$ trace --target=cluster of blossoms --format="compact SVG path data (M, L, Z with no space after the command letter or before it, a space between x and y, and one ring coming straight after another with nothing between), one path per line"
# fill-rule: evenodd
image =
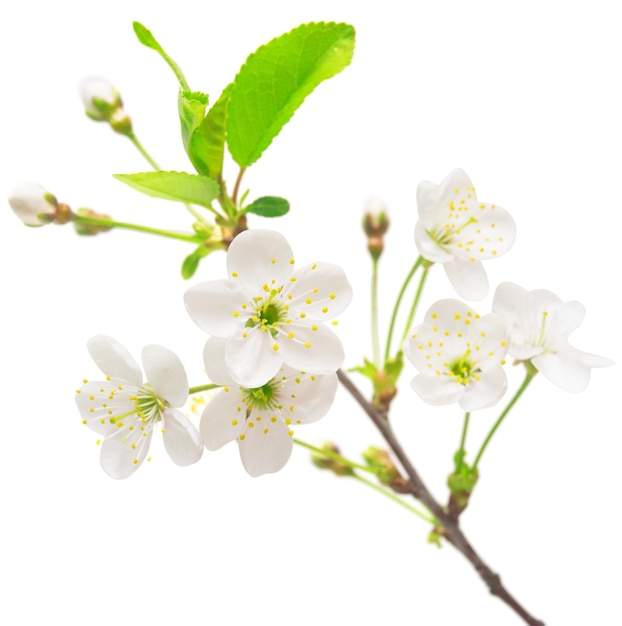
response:
M314 421L324 416L333 401L337 385L336 371L343 362L344 355L340 340L324 323L343 311L351 301L352 291L342 269L328 263L313 263L295 271L292 250L283 236L273 231L254 230L241 233L231 244L227 257L228 279L200 283L188 290L185 299L189 314L201 328L212 335L204 349L205 368L210 380L224 388L207 405L201 418L200 433L173 407L182 407L188 395L187 379L179 359L164 347L148 346L142 354L148 382L143 384L138 366L124 348L110 338L96 336L87 344L91 355L107 378L104 382L87 383L78 391L77 402L85 424L104 436L101 461L106 472L117 478L130 475L145 458L154 425L162 421L166 449L177 464L185 465L199 460L203 445L214 451L230 441L237 440L244 466L252 477L280 470L288 460L292 449L293 426Z

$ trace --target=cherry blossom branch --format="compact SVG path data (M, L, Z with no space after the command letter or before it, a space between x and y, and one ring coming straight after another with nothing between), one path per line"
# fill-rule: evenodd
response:
M458 520L451 518L435 499L424 484L393 432L385 414L368 402L356 386L342 370L338 370L337 374L341 383L375 424L408 476L410 483L410 493L424 504L440 522L442 526L442 535L470 562L489 589L491 594L496 596L504 602L513 610L530 626L545 626L543 622L530 615L522 606L507 590L502 583L500 578L481 558L469 542L459 526Z

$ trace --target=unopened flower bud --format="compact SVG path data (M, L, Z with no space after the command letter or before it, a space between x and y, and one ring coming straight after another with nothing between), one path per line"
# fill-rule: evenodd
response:
M85 208L81 208L76 211L76 218L74 222L75 231L78 235L91 236L111 230L111 226L101 224L91 223L80 220L80 218L111 220L111 217L105 214L100 214L91 209Z
M59 212L58 208L59 206L55 196L39 185L32 183L22 183L13 189L9 197L9 203L14 212L25 225L33 227L43 226L54 221L57 217Z
M96 121L103 121L108 122L115 131L124 134L129 134L132 129L131 120L123 108L121 96L115 87L105 79L98 77L89 77L82 82L80 88L81 95L87 116Z
M339 476L349 476L353 474L353 469L346 465L337 459L322 455L318 453L314 453L310 456L312 461L319 469L327 469L332 471ZM324 450L335 455L340 455L340 450L336 445L326 441L322 446L322 450Z
M368 239L368 249L373 259L378 259L382 252L384 247L384 235L388 230L390 223L389 219L384 209L384 204L378 199L372 199L367 202L366 209L362 224L363 229Z
M374 470L380 483L389 487L399 493L408 493L410 488L408 481L402 476L387 451L371 446L362 455L368 466Z

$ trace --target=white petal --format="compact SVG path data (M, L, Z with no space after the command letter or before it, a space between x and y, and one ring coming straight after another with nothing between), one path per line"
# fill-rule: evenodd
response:
M164 446L173 462L180 466L186 466L195 463L201 458L204 447L197 429L181 411L174 409L164 410L162 415L163 435Z
M527 299L528 293L525 289L513 283L507 282L500 283L495 292L492 309L494 313L502 316L510 324L516 320L523 304Z
M454 255L439 246L439 244L431 238L422 222L417 222L415 229L415 242L420 255L429 261L441 263L446 263L454 259Z
M248 314L243 313L242 305L246 303L248 298L246 293L238 282L224 279L200 283L187 290L184 296L185 306L191 318L204 331L216 336L226 337L232 334L235 330L244 325L246 319L251 316L250 309ZM239 316L234 316L235 312L239 312Z
M93 104L93 99L102 100L112 106L119 101L119 95L117 91L111 83L105 79L100 77L92 76L83 80L80 86L80 92L85 109L91 114L96 117L100 117L101 113Z
M117 430L116 422L117 418L136 412L136 401L129 398L137 396L138 388L119 379L113 379L109 381L95 381L89 382L82 386L76 396L76 402L83 420L89 428L102 435L106 435Z
M236 385L228 371L225 365L225 352L227 339L216 337L212 337L206 342L203 353L203 359L207 375L209 379L218 385Z
M488 280L485 271L481 262L476 260L457 258L452 261L442 264L449 280L456 291L463 298L470 300L482 300L488 294Z
M185 403L188 397L188 382L184 367L178 356L168 349L158 345L147 345L142 352L143 365L147 379L156 396L165 400L173 407L180 407Z
M336 374L328 374L324 375L304 373L288 368L283 368L283 375L285 379L279 395L283 407L281 411L282 416L290 419L292 425L311 423L321 418L326 414L333 402L338 387L338 379Z
M139 468L146 457L149 449L153 430L152 424L146 424L143 431L137 428L130 432L125 428L120 428L114 433L106 438L102 444L100 459L101 466L108 475L116 479L126 478Z
M555 385L569 392L581 392L587 387L591 373L591 367L604 367L614 364L608 359L580 351L568 346L565 350L554 353L546 353L533 358L532 362L539 371Z
M200 432L201 438L208 450L214 451L237 438L241 433L244 427L246 419L246 406L243 401L242 395L238 388L230 388L226 387L217 394L207 405L203 412L200 424Z
M479 374L479 380L473 380L466 386L464 394L459 402L462 409L468 412L492 406L500 400L507 388L507 378L504 370L500 367L495 367Z
M229 338L225 348L225 364L231 376L238 384L248 388L254 388L263 385L276 375L283 362L283 356L278 343L274 339L269 332L256 327L247 329L246 336L240 335Z
M567 339L570 334L582 323L585 315L585 308L579 301L569 301L571 302L561 303L556 307L550 311L546 321L545 332L547 337L553 337ZM539 291L534 291L531 296L535 295Z
M236 236L229 248L227 256L227 264L228 274L244 286L244 290L252 296L263 295L261 288L265 283L270 286L274 284L277 288L288 281L293 272L293 254L290 246L284 237L278 232L267 230L252 230L243 232Z
M445 405L459 401L465 391L465 387L446 376L440 376L423 374L419 374L412 379L411 384L413 390L427 403L436 406Z
M129 382L137 386L142 385L142 373L137 363L125 347L111 337L104 335L97 335L87 341L87 348L92 358L103 373L108 376L121 379Z
M432 229L445 222L450 202L455 199L456 195L467 190L472 190L472 184L466 173L461 169L457 168L450 172L444 180L438 185L425 181L418 185L417 194L417 203L419 216L427 229Z
M280 352L284 363L296 370L300 370L325 374L334 372L342 365L345 358L343 347L340 340L335 333L321 324L314 325L292 324L287 325L288 334L280 333L278 339L280 346Z
M15 214L22 222L28 226L38 227L48 223L56 216L57 208L57 203L55 198L46 189L39 185L32 183L23 183L13 188L9 196L9 203Z
M249 475L256 477L264 474L277 472L285 465L290 458L293 444L289 428L281 419L265 427L256 424L253 428L245 428L243 435L239 440L239 451L244 466Z
M295 282L290 282L290 289L284 291L285 295L291 295L293 299L289 300L292 315L304 312L308 319L324 320L330 319L343 312L350 303L352 298L352 290L343 270L338 266L327 263L315 263L306 266L294 274Z

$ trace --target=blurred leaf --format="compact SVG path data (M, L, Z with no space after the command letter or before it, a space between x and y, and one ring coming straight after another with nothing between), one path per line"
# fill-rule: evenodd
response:
M243 209L245 213L251 213L265 217L279 217L288 213L290 206L287 200L279 197L266 196L257 199Z
M151 32L151 31L138 21L133 21L133 27L134 31L140 43L162 54L164 51Z
M269 42L250 55L234 80L227 122L227 140L230 152L236 162L243 167L249 166L256 161L270 144L307 96L323 81L342 71L351 61L354 48L355 31L352 26L342 23L321 23L305 24Z
M178 110L180 118L183 145L191 161L199 173L203 174L207 174L207 167L201 163L197 164L193 157L191 146L192 139L195 132L203 122L208 103L208 95L201 92L189 92L180 90L178 98Z
M183 172L147 172L132 174L115 174L114 178L152 197L160 198L208 207L219 194L219 186L217 182L206 176L196 175Z

